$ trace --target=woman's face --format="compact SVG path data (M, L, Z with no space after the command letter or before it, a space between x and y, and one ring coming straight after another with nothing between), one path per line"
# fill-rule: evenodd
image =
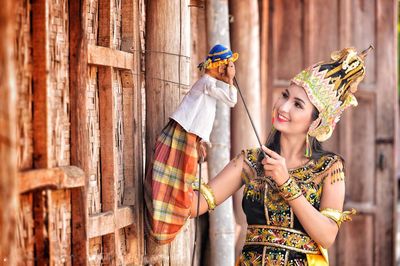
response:
M304 89L297 85L292 83L288 88L284 90L277 101L274 106L272 122L275 128L282 133L289 134L306 134L312 122L312 115L314 108L313 104L310 101Z

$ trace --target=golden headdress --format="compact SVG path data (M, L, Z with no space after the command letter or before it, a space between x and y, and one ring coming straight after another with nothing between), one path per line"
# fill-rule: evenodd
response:
M319 116L311 125L307 134L322 142L327 140L332 134L337 122L338 122L343 111L350 106L357 106L357 100L353 94L356 92L358 84L362 81L365 75L365 67L364 60L367 52L374 47L371 46L360 54L353 48L346 48L340 51L332 52L331 57L332 61L318 63L302 71L292 79L293 83L304 88L310 100L319 112Z

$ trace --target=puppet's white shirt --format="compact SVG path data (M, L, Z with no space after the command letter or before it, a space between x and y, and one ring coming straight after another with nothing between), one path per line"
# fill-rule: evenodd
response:
M204 74L192 87L185 96L175 112L170 117L180 124L186 131L197 135L204 141L209 142L209 139L215 117L217 100L220 100L230 107L234 107L237 101L237 90L235 87L223 82L218 83L219 87L218 88L216 79L206 74Z

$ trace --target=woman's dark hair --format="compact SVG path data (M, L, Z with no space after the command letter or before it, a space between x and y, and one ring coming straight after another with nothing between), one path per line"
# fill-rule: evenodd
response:
M331 155L335 154L334 153L324 150L321 143L314 137L309 136L309 139L312 150L312 155L310 159L314 160L318 160L321 156L333 154ZM276 130L272 130L269 135L267 140L266 147L280 154L281 150L280 149L280 138L281 134L280 132ZM318 110L314 107L314 109L312 115L312 120L314 120L318 118L319 114Z

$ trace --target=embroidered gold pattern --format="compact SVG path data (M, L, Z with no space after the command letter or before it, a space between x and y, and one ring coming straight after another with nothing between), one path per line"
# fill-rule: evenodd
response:
M295 181L290 177L289 178L285 183L278 187L279 192L282 197L287 201L290 201L295 199L302 195L302 191L301 190Z
M280 195L278 187L271 177L265 176L262 164L258 161L260 150L258 149L243 150L244 159L246 163L251 169L245 176L242 172L242 179L245 184L244 195L243 199L247 204L258 203L253 206L263 206L266 224L260 225L250 225L247 234L245 247L239 261L241 265L307 265L306 253L321 254L318 246L307 234L301 231L292 228L299 222L295 222L295 216L288 202ZM289 175L303 195L316 209L319 209L322 192L322 185L327 178L337 177L340 172L344 179L343 168L340 157L334 154L322 156L318 161L311 160L303 166L289 170ZM290 252L298 252L304 254L304 258L289 258ZM264 249L260 249L259 246L264 246Z
M297 230L282 227L266 226L259 226L249 225L247 231L246 240L245 245L261 245L272 246L310 254L321 254L318 246L309 236L302 232Z

